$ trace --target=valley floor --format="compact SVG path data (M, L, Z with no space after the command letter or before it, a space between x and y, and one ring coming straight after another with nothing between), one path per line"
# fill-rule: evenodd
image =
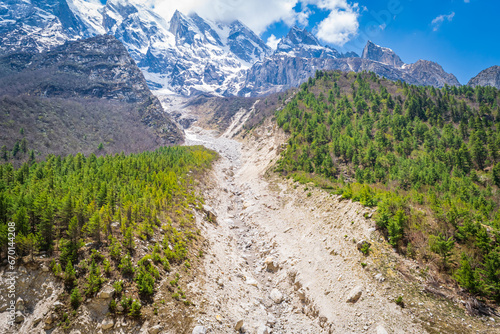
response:
M206 225L204 233L210 244L206 262L205 302L201 307L203 314L199 321L214 333L234 333L234 326L242 319L244 330L253 333L268 327L275 333L358 333L362 332L423 333L424 329L415 323L412 314L387 299L392 296L391 286L374 280L371 270L363 269L360 263L365 261L374 266L356 248L353 238L371 239L373 222L362 217L367 210L357 203L345 202L320 190L310 189L310 198L301 186L294 190L293 183L274 177L263 177L271 160L276 158L278 149L285 140L284 136L276 136L276 129L270 124L256 136L242 143L223 137L216 138L215 133L196 128L187 131L187 144L201 144L219 152L221 158L215 166L213 184L205 192L206 203L214 208L218 216L217 225ZM353 288L362 290L361 299L355 303L346 303Z

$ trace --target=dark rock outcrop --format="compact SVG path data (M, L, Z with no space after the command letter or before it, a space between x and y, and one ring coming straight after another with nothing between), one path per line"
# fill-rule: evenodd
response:
M482 71L468 82L468 86L474 87L479 86L491 86L500 89L500 66L493 66Z

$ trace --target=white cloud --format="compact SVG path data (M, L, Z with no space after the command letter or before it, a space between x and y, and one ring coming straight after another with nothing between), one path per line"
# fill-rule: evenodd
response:
M271 34L268 38L266 43L271 49L275 50L277 47L277 46L281 39L275 38L277 37L273 34Z
M451 22L453 19L455 15L455 12L450 13L452 14L446 15L441 15L432 20L431 25L433 26L433 30L436 31L438 30L443 22L447 21Z
M331 11L327 18L320 22L317 28L316 34L318 38L326 42L341 46L342 46L357 35L359 24L358 20L359 14L359 7L357 3L350 4L345 0L310 0L308 1L321 9Z
M185 0L181 1L163 0L152 0L155 5L156 12L169 20L172 16L176 9L186 14L194 12L204 18L217 21L230 22L237 19L241 21L251 28L255 33L260 34L265 31L270 24L283 20L286 24L291 25L295 24L301 16L292 9L297 4L297 0L254 0L250 1L244 0Z
M113 0L117 1L131 1L141 3L155 8L156 12L169 21L176 9L186 14L194 12L204 18L216 21L230 22L236 19L240 20L260 36L271 24L282 21L289 26L296 24L307 27L309 18L312 12L306 5L313 5L330 13L323 21L319 22L315 31L317 37L326 42L340 45L344 44L357 34L359 10L358 4L350 2L351 0L225 0L185 0L181 1L163 0ZM303 11L297 12L293 8L300 3Z

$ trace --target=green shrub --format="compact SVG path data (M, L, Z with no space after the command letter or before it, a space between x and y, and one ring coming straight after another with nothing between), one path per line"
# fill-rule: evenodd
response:
M113 298L110 302L109 308L112 313L116 312L117 305L115 300Z
M73 266L71 261L67 261L69 262L67 263L64 275L65 285L66 283L67 287L71 288L75 282L76 278L76 273Z
M129 316L136 318L142 317L141 316L141 310L142 306L140 302L135 300L133 300L130 307Z
M70 297L70 301L71 305L75 310L78 309L82 299L78 287L75 287L72 291Z
M119 269L122 271L123 275L133 275L135 270L132 263L131 258L129 254L128 254L123 257L119 266Z
M114 287L116 293L119 294L123 291L123 281L121 280L117 280L119 281L115 281L112 286L113 286L113 289Z
M137 284L137 287L140 293L144 295L151 295L154 293L154 289L155 279L152 275L143 268L141 268L138 272L135 279Z

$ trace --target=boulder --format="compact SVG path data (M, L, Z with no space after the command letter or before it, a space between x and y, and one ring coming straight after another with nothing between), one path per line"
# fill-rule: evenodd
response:
M279 267L278 263L271 257L269 257L265 259L264 263L267 271L271 272L275 272L278 271Z
M204 326L196 326L193 330L192 334L206 334L207 330Z
M119 312L123 312L124 311L124 307L120 304L118 304L117 307L117 311Z
M269 329L264 325L260 325L257 330L257 334L269 334Z
M300 288L297 292L299 299L304 302L306 301L306 291L302 288Z
M347 302L350 303L355 303L358 301L361 296L363 291L363 287L361 286L356 286L356 287L352 289L347 298Z
M157 326L150 327L148 330L148 334L157 334L162 330L162 326L160 325L155 325Z
M272 290L270 294L270 298L277 304L281 303L283 300L283 294L276 288Z
M243 210L244 210L254 205L254 203L250 202L246 201L248 202L244 202L243 205Z
M107 318L106 320L105 318L101 324L101 328L104 330L110 329L114 324L114 320L110 318Z
M98 298L103 299L108 299L113 297L115 292L115 289L111 286L108 285L103 288L98 295Z
M271 327L275 327L274 326L276 323L276 318L271 314L269 314L268 317L267 321L267 325Z
M20 312L22 311L19 311L15 312L15 323L19 323L23 322L25 318L24 319L24 315Z
M54 315L51 313L46 317L44 321L45 323L44 327L42 327L46 330L49 330L53 328L56 324L54 320L55 320Z
M50 314L45 318L44 322L47 324L52 324L54 321L54 316L52 313Z
M25 309L24 305L24 301L23 299L19 297L16 301L16 308L17 310L21 310L21 311Z
M250 277L246 277L246 283L253 286L257 287L258 286L258 282L254 279Z
M238 320L234 328L235 328L236 331L238 331L243 327L244 321L245 320L241 319L239 320Z
M215 210L211 207L207 205L203 205L203 210L207 216L208 219L212 222L216 224L217 222L217 216Z

